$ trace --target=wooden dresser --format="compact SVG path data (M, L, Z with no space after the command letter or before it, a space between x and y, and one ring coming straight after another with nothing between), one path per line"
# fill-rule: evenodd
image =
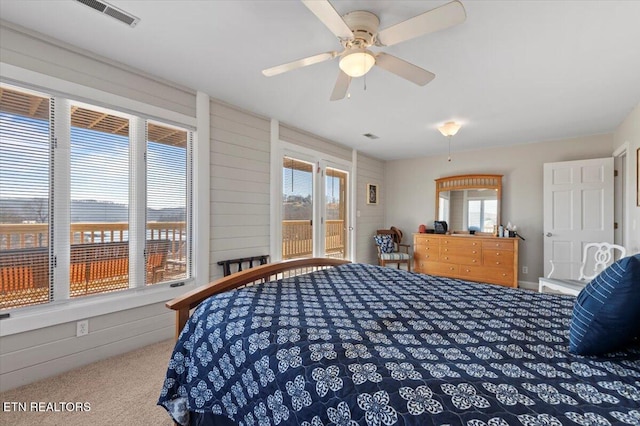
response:
M518 287L518 239L462 234L457 235L423 234L415 233L414 238L414 267L416 272L434 275L495 284L511 287Z

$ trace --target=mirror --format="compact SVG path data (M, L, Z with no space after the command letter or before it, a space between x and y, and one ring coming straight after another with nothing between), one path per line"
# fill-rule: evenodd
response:
M447 221L450 233L467 233L471 231L484 234L495 234L495 227L500 225L501 184L502 175L460 175L436 179L436 208L435 217L441 221Z

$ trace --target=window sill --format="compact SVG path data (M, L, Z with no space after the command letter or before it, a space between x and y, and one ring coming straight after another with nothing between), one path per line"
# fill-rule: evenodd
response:
M83 297L83 298L50 303L38 306L10 311L10 318L0 319L0 337L26 332L38 329L112 313L140 307L152 304L165 302L195 288L193 279L184 281L186 285L178 287L170 287L168 283L156 286L137 289L131 289L116 293Z

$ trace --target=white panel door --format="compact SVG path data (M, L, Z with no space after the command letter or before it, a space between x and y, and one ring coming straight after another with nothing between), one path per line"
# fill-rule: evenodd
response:
M590 242L606 242L613 243L614 235L613 225L614 221L614 162L613 158L595 159L544 164L544 273L547 277L551 267L550 260L558 261L553 277L577 279L584 245Z

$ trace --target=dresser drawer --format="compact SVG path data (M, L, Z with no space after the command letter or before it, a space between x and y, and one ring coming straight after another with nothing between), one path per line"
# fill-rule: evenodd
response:
M483 250L491 249L492 250L505 250L514 251L514 244L513 240L507 239L503 241L497 240L492 240L488 241L488 240L483 241L482 246Z
M451 264L439 262L425 262L424 264L423 271L428 274L446 276L457 275L459 271L459 266L455 264Z
M440 242L440 239L436 237L430 236L415 235L414 238L414 245L427 246L439 246Z
M439 252L439 247L436 245L423 245L419 244L414 246L414 252L416 253L437 255Z
M514 279L513 268L508 269L504 268L479 267L473 266L461 266L459 273L461 278L476 281L511 286L513 285Z
M441 241L441 247L449 247L458 249L459 248L476 248L480 249L482 245L482 242L478 240L475 240L475 237L451 237L447 238L443 238Z
M513 251L501 250L488 250L486 249L482 251L483 265L487 267L502 268L513 268L514 260L514 255Z
M462 279L474 279L483 278L485 275L485 268L480 266L466 265L462 265L459 270L459 273Z
M441 248L440 251L439 261L447 263L453 263L465 265L479 265L482 263L481 250L459 250L455 249Z
M507 269L497 268L485 268L485 276L489 281L488 282L494 283L502 285L512 286L514 283L514 273L512 265L510 265L511 267ZM515 285L517 288L517 283Z
M429 260L433 261L437 261L439 258L439 254L437 249L435 250L415 250L414 253L414 262L425 261Z

